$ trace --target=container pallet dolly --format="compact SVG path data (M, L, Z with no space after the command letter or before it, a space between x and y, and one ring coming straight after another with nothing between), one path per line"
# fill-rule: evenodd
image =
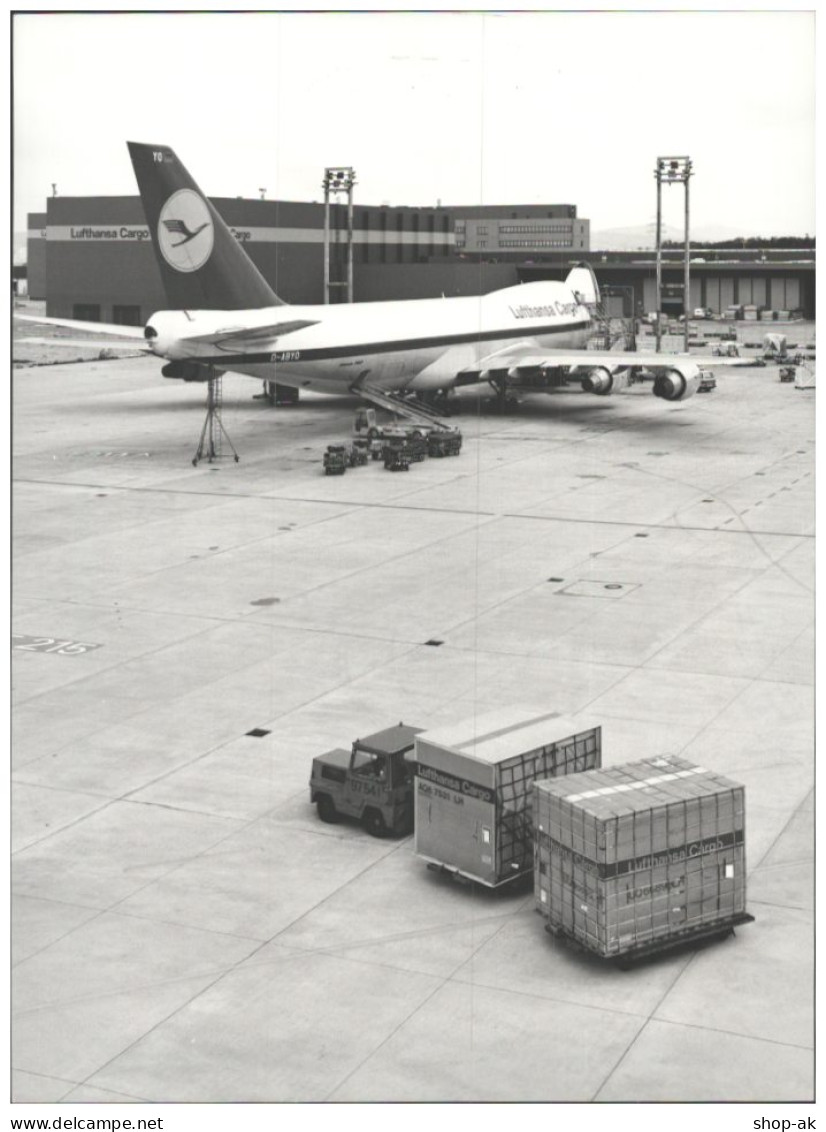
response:
M545 931L554 938L562 942L572 950L593 956L622 970L628 970L647 959L675 951L691 948L696 945L706 945L726 938L734 933L736 927L754 921L755 916L744 912L714 923L699 926L672 933L667 938L626 948L620 953L605 955L585 946L570 933L558 926L545 923Z
M410 461L406 453L396 450L392 450L392 452L384 458L384 466L386 470L395 471L409 471L410 465Z

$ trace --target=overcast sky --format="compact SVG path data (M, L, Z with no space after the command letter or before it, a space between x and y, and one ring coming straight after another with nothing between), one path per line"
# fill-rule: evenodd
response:
M375 204L573 203L595 230L653 222L656 204L653 168L658 155L690 155L695 165L691 188L692 228L712 227L759 235L814 233L814 14L810 12L602 12L561 13L83 14L22 14L13 20L15 230L26 230L26 212L42 210L55 181L60 195L134 195L136 190L125 140L170 144L208 196L257 196L263 186L269 199L319 200L324 167L341 162L357 169L356 202ZM683 189L664 189L664 222L682 226Z

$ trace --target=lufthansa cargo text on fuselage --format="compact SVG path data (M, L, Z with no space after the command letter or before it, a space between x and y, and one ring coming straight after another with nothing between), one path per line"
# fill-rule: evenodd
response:
M556 301L553 303L539 306L521 305L515 307L509 305L509 309L515 319L542 318L565 316L573 316L580 307L576 302L565 303Z

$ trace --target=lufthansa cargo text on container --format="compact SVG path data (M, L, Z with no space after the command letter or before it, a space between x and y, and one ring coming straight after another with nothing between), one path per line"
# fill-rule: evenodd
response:
M417 778L429 781L447 790L493 804L495 800L494 792L487 787L440 771L421 763L417 763L415 771Z

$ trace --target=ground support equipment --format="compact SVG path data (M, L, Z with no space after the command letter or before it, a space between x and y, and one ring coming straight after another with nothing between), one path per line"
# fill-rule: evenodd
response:
M195 455L191 463L196 467L206 451L207 460L211 463L223 457L222 443L225 439L237 464L240 458L231 441L222 421L222 372L209 367L209 377L207 381L207 397L206 414Z
M736 927L754 921L754 915L743 912L726 919L672 933L662 939L629 947L616 954L605 955L586 947L575 937L560 927L545 923L545 929L550 935L575 951L594 956L621 969L627 969L647 959L671 952L721 940L733 934Z
M329 445L323 456L323 461L324 471L326 475L342 475L346 472L349 461L349 456L345 445Z

